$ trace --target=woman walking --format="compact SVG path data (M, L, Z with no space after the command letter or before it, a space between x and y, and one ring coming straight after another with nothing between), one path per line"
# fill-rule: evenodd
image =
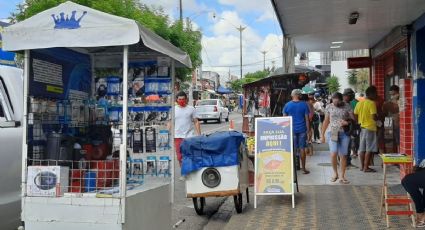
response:
M321 137L321 141L323 144L327 140L330 149L332 164L333 169L334 173L333 177L331 178L331 182L335 182L340 178L338 173L337 156L341 157L340 158L341 166L341 176L340 183L344 184L348 184L350 183L346 178L347 157L348 151L348 146L350 141L350 137L348 133L349 126L350 122L354 121L354 115L350 105L346 103L344 103L342 94L337 92L332 95L332 103L327 106L325 112L325 119L323 123Z

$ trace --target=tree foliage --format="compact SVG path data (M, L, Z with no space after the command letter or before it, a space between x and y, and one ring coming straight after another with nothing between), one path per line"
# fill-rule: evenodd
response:
M370 74L369 73L369 69L360 69L357 74L357 88L356 86L357 92L364 93L369 86L369 78Z
M327 82L329 93L331 94L339 91L341 86L339 82L339 80L337 76L333 75L331 77L327 78L326 82Z
M270 70L268 69L266 70L261 70L251 73L247 73L244 77L244 78L231 82L231 87L233 91L237 92L241 92L242 90L242 86L245 84L253 82L264 78L270 74Z
M347 71L348 82L351 87L357 92L362 93L364 93L369 84L369 70L367 69L360 69L358 70L353 70Z
M355 87L357 86L357 77L358 71L354 69L347 71L348 83L350 86Z
M198 67L202 64L201 51L201 39L202 35L200 31L194 30L190 21L188 20L184 22L178 21L172 22L168 15L164 13L163 9L159 8L151 8L137 0L73 0L73 2L95 9L114 15L132 19L138 22L142 25L150 29L162 37L189 54L194 68ZM14 22L22 21L36 14L67 1L68 0L26 0L24 4L18 4L16 12L12 13L10 19ZM176 71L177 77L184 81L190 78L190 74L191 70L186 68L181 68Z

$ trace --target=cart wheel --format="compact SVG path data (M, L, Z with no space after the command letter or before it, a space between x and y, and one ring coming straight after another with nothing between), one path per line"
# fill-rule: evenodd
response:
M234 197L234 201L235 207L237 213L242 213L243 206L242 199L242 193L237 194L239 195L232 196Z
M247 186L246 191L247 204L248 203L250 203L249 196L249 189Z
M193 200L194 207L196 212L198 215L202 215L204 214L205 198L206 197L200 197L198 203L198 198L192 198Z

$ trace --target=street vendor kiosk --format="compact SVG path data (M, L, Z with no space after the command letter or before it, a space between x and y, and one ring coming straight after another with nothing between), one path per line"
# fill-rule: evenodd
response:
M174 67L192 67L188 55L133 20L118 17L70 2L66 2L5 29L3 36L3 49L24 53L24 110L22 153L22 212L21 217L27 230L56 229L68 230L81 229L89 230L106 229L110 230L127 229L171 229L171 206L173 195L173 128L168 127L169 122L173 125Z
M250 169L249 176L250 174L250 185L254 186L254 161L256 140L255 139L255 122L256 118L267 117L277 117L282 116L282 110L284 105L291 100L291 91L294 89L301 89L311 81L316 79L320 74L317 72L309 72L307 73L295 73L270 76L266 78L250 83L243 85L243 109L242 114L243 118L242 131L248 136L247 143L248 154L252 163Z

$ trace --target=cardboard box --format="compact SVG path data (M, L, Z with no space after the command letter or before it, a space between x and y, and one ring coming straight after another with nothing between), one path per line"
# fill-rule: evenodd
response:
M29 166L27 176L27 195L30 196L55 197L63 196L64 193L68 192L69 186L69 167L63 166Z

